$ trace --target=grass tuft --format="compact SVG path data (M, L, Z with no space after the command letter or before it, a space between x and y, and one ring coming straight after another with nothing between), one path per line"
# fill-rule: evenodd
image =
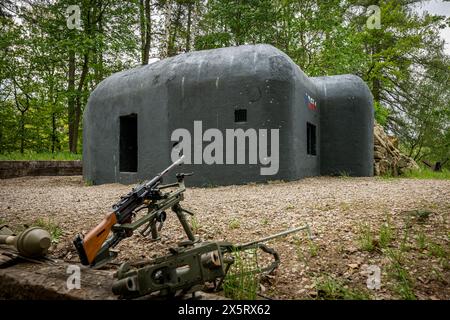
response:
M32 226L36 226L42 228L46 230L50 233L52 243L58 243L59 240L63 233L63 231L61 227L53 222L49 220L45 220L41 218L37 218L32 224Z
M229 227L231 230L235 229L239 229L240 227L240 221L237 219L236 218L232 219L229 223Z
M82 154L76 154L68 152L59 152L55 153L47 152L42 152L38 153L36 152L28 151L23 153L17 152L13 152L4 154L0 154L0 161L5 160L15 160L28 161L51 160L65 161L68 160L82 160Z
M190 222L191 228L193 233L196 234L198 231L200 227L199 221L198 220L196 216L194 215L195 216L191 216L191 222L190 220L191 224Z
M393 289L403 300L417 300L413 290L414 284L412 278L407 269L403 265L405 262L402 251L396 250L387 250L387 256L390 260L391 264L387 267L388 276L392 278L395 282Z
M387 248L391 243L393 239L393 230L391 226L389 219L388 221L381 226L379 233L379 244L381 248Z
M235 300L256 300L260 282L258 263L257 250L236 251L232 253L234 261L223 282L223 289L225 297Z
M422 232L419 232L416 237L416 243L419 250L422 251L426 249L427 247L427 239L426 235Z
M441 170L443 171L437 172L429 169L423 168L425 169L414 170L406 172L402 177L417 179L439 179L450 180L450 170L446 169Z
M319 299L332 300L367 300L372 299L370 295L367 291L356 289L351 289L342 281L331 276L327 275L316 280L315 286L317 290Z
M375 251L376 247L376 242L373 236L370 226L366 224L361 224L359 227L359 244L361 249L365 251L371 252Z

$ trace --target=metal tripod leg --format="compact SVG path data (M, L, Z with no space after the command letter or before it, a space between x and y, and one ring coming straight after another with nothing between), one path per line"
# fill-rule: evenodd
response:
M176 214L182 226L190 241L193 242L193 243L198 241L199 239L195 237L189 224L186 219L185 215L183 211L186 211L178 204L177 204L173 206L172 209Z

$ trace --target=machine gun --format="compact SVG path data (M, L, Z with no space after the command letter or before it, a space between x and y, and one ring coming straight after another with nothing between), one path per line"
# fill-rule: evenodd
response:
M178 165L183 164L184 156L183 156L152 179L136 187L113 206L113 212L108 214L102 221L83 238L79 233L76 237L73 242L83 265L89 265L92 267L100 267L118 255L109 249L114 247L122 240L132 235L135 230L145 224L148 224L140 233L146 236L151 232L152 238L156 240L166 218L166 210L171 209L175 212L185 231L189 239L189 243L193 243L197 241L185 217L185 212L193 216L193 213L181 207L179 202L183 200L183 194L185 190L184 178L192 173L187 174L181 173L176 175L177 179L176 183L161 185L162 177ZM132 221L138 212L145 209L149 210L148 213L135 221ZM164 192L164 189L175 188L175 190ZM108 236L112 230L112 236Z
M214 290L219 290L234 260L233 254L251 249L259 249L273 256L272 263L263 268L255 270L247 270L246 272L269 274L279 266L280 258L275 250L266 246L263 242L306 229L311 239L311 233L308 225L289 230L258 240L239 245L234 245L228 242L203 242L181 247L169 249L171 254L167 256L157 258L153 260L132 265L128 263L123 263L115 274L116 279L112 287L113 293L125 299L131 299L156 293L160 297L171 297L197 291L203 288L206 282L214 284Z

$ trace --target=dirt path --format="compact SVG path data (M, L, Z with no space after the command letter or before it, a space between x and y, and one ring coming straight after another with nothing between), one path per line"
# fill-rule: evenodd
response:
M226 240L236 242L244 242L308 223L316 238L308 242L306 235L301 233L269 243L281 253L282 264L273 276L263 283L263 294L274 298L289 299L369 297L373 299L409 298L430 299L450 299L449 245L450 181L440 180L389 179L371 178L339 178L319 177L292 182L210 188L188 188L183 206L197 213L196 221L197 233L205 240ZM0 180L0 220L16 228L40 218L58 225L63 232L53 253L68 260L77 259L70 242L77 232L87 232L98 223L120 196L128 192L131 187L115 184L96 186L85 186L81 177L25 177L13 179ZM151 242L137 234L118 245L121 260L148 258L161 254L185 237L174 215L169 215L164 228L161 242ZM367 268L372 265L381 269L381 289L367 290Z

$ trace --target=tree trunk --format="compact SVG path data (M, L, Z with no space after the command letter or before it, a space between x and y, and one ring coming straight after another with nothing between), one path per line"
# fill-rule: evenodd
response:
M54 111L52 114L52 139L51 152L54 153L55 151L56 139L56 114Z
M103 53L101 48L97 48L95 45L93 48L92 60L94 68L94 86L98 85L103 79L104 70L103 67ZM102 12L103 8L103 1L99 0L93 8L93 16L94 22L92 28L94 31L94 33L103 34L103 16Z
M76 67L75 62L75 53L72 49L69 53L68 88L68 116L69 138L69 148L70 152L76 152L76 144L73 139L74 135L75 113L75 71Z
M17 92L16 83L15 79L13 79L14 83L14 97L15 103L17 110L21 113L19 126L20 124L20 153L22 154L24 153L25 135L25 113L29 110L30 104L30 99L27 93L26 93L22 91L25 95L26 100L26 104L25 106L21 105Z
M168 57L173 56L177 54L177 49L176 51L175 45L177 37L177 35L180 23L181 14L182 8L180 3L179 3L177 8L175 20L173 24L174 25L173 32L169 39L168 52Z
M187 22L186 41L186 52L189 52L191 48L190 46L191 38L191 34L192 16L192 10L193 2L189 2L188 5L188 13Z
M381 94L381 83L379 79L377 78L373 78L372 81L372 92L374 99L374 101L379 102L380 102Z
M141 48L141 59L142 65L147 65L149 61L151 42L151 0L146 0L139 0L140 22L140 26Z
M172 11L171 13L172 7L171 0L167 0L165 4L165 14L164 12L165 18L165 44L164 51L162 55L164 57L168 57L169 55L170 40L171 28L171 19Z
M82 110L82 102L83 104L82 98L84 87L89 69L89 55L85 53L84 58L83 65L81 75L76 94L76 101L74 113L74 117L73 138L72 136L73 142L73 148L70 152L77 153L78 146L79 128Z
M25 111L22 111L21 109L20 126L20 153L23 154L24 152L25 134Z

